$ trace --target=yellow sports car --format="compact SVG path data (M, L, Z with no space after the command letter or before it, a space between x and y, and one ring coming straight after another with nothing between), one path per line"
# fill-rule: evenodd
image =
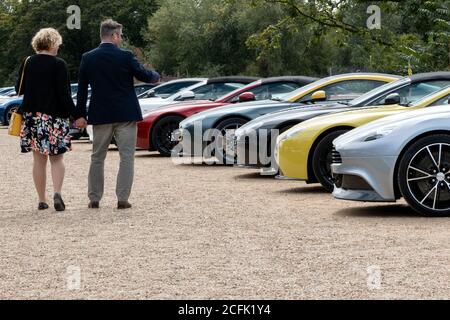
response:
M330 193L333 189L333 183L330 166L332 161L332 143L335 138L354 128L362 125L374 120L394 114L436 105L447 104L450 97L450 85L441 90L425 97L415 102L404 105L398 104L381 107L370 107L362 109L323 116L312 119L295 126L278 137L275 152L276 161L280 169L280 176L283 178L291 178L305 181L308 183L320 182ZM394 102L396 97L390 97Z

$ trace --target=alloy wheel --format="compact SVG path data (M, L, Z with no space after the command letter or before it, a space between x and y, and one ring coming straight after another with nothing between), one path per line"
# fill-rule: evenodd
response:
M450 207L450 162L447 161L450 159L450 144L442 143L436 143L427 145L414 154L409 163L407 169L407 186L410 193L418 204L429 210L438 211L447 211Z

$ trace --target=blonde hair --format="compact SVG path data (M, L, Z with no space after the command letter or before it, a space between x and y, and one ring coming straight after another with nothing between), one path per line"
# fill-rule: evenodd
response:
M51 49L60 46L62 43L62 38L58 31L56 29L52 28L45 28L40 30L39 30L33 38L31 44L35 52L37 52Z

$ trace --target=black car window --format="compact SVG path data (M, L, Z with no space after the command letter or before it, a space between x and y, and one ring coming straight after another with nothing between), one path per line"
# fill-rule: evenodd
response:
M278 98L283 95L285 94L293 91L300 87L298 84L294 83L269 83L253 89L254 90L250 90L255 96L257 101L258 100L263 100L267 99Z
M348 100L355 98L380 86L386 83L385 82L376 80L365 80L356 79L352 80L348 80L330 84L316 90L317 91L321 90L325 91L327 96L327 100L333 101L337 101ZM306 102L311 101L312 94L316 91L314 91L300 99L298 102Z
M447 95L443 97L444 98L439 99L433 103L428 106L448 105L450 104L450 94Z
M197 81L185 81L181 82L178 82L162 86L159 88L154 89L156 95L165 94L173 94L179 91L184 88L186 88L199 82Z
M240 83L213 83L211 84L205 85L195 89L192 91L196 94L194 100L209 100L213 101L222 96L228 93L244 86L244 84Z
M418 100L428 95L438 91L447 86L450 85L450 81L440 80L433 81L427 81L411 84L398 89L394 91L388 93L369 104L374 106L379 105L384 105L386 97L391 94L396 93L400 95L400 100L402 105L407 105L413 103Z
M154 86L150 85L138 85L140 86L135 86L135 91L137 96L138 96L143 93L149 90Z
M278 98L299 88L300 86L299 84L291 82L276 82L272 83L265 84L251 89L245 92L252 92L255 96L256 100L265 100L267 99ZM234 97L230 102L234 103L239 101L239 95Z

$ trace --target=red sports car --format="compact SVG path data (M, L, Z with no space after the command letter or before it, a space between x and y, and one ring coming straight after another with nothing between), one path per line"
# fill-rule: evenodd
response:
M298 88L317 80L317 78L300 76L284 76L264 79L260 79L221 97L214 101L207 101L203 100L199 101L174 104L155 109L144 115L144 120L138 123L137 143L137 147L152 151L156 150L161 154L165 156L170 156L172 150L177 143L171 140L173 131L177 130L181 121L192 115L205 110L222 106L229 104L255 100L260 100L277 98Z

